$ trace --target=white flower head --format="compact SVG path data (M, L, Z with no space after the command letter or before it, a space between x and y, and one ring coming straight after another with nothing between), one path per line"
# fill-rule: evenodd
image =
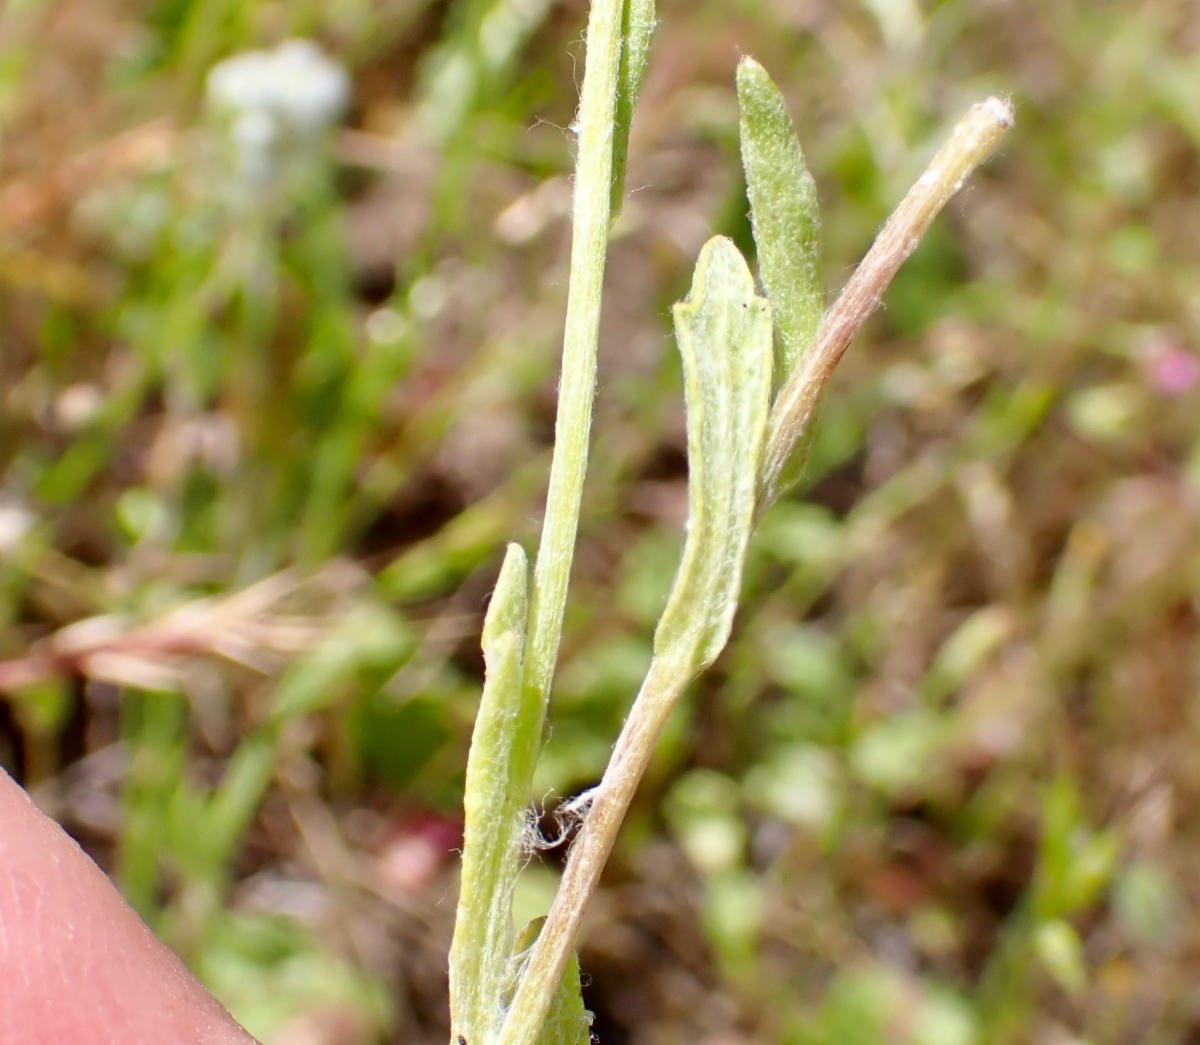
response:
M304 40L289 40L280 45L272 55L272 70L276 107L297 132L309 134L318 132L333 123L343 112L349 99L350 87L348 76L342 67L325 56L314 43Z
M346 71L311 41L295 39L286 41L271 51L252 50L229 58L216 65L209 73L207 87L208 101L216 109L234 113L259 112L274 117L289 129L302 134L311 134L324 129L340 116L349 100L350 84Z
M350 81L344 69L309 40L287 40L271 51L254 50L230 57L213 67L207 78L207 101L212 110L227 119L243 178L252 184L263 185L274 171L277 150L285 139L312 141L343 113L350 97Z

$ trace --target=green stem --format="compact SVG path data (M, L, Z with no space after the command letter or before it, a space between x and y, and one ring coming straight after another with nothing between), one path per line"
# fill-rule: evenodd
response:
M557 659L587 463L593 404L602 293L611 211L614 136L620 68L624 7L622 0L593 0L588 22L586 63L578 118L578 150L573 208L573 240L555 440L546 509L531 591L520 708L512 754L514 774L522 774L525 794L529 791ZM553 978L525 976L498 1038L498 1043L521 1042L534 1045L561 981L570 947L568 942Z
M573 208L573 244L554 450L543 530L534 571L524 669L522 721L530 725L526 740L537 749L557 658L587 462L589 437L596 380L596 363L602 291L609 226L613 136L621 45L623 4L620 0L594 0L588 22L586 63L578 121L579 146Z

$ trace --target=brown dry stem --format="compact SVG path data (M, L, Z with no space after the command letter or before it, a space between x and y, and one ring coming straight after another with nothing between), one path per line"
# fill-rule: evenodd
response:
M1009 102L993 97L976 105L961 119L948 140L884 226L833 306L825 313L814 342L775 401L771 415L760 481L760 511L776 498L781 473L800 440L809 429L827 381L859 329L872 314L902 263L910 256L933 221L971 173L990 156L1015 119Z

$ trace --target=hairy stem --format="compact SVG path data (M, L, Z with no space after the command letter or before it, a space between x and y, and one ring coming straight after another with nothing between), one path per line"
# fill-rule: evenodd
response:
M586 64L578 120L578 152L573 209L573 243L554 449L542 536L535 564L524 666L522 721L529 723L526 739L537 750L558 652L588 455L588 444L596 379L596 361L603 279L610 218L613 137L620 59L623 5L621 0L594 0L588 19Z
M776 497L778 480L791 454L810 427L825 384L859 329L877 306L901 264L910 256L934 219L974 169L987 159L1014 121L1011 104L994 97L974 106L958 123L951 136L881 230L871 248L836 301L823 317L814 343L779 394L772 409L760 482L760 511Z

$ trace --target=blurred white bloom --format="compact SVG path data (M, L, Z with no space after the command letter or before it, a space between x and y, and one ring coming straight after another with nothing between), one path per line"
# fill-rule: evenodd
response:
M236 55L221 62L211 70L207 79L207 92L209 103L216 107L236 111L245 111L270 108L274 102L271 78L271 53L255 50Z
M344 69L325 55L317 45L305 40L289 40L272 51L250 51L227 59L213 68L208 77L207 88L209 103L220 109L242 113L257 112L274 117L296 132L310 134L324 129L341 114L349 98L349 79Z
M280 140L288 137L311 140L335 121L343 112L350 97L350 81L344 69L308 40L287 40L272 51L251 50L224 60L210 71L207 82L207 99L212 109L228 118L243 177L254 184L262 184L272 173L274 154Z
M345 70L338 64L325 56L317 46L308 41L292 40L282 44L275 50L274 63L279 103L297 130L310 133L324 129L342 114L350 98L350 82Z

